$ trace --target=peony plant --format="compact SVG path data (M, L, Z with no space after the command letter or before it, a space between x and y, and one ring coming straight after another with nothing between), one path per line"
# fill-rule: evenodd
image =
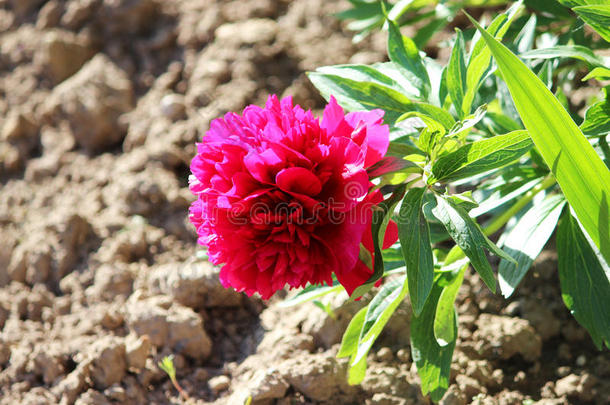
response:
M457 314L453 305L469 265L492 291L510 297L552 235L556 234L559 277L564 303L599 348L610 347L610 151L606 139L610 132L610 87L598 85L610 78L609 61L595 51L606 46L608 6L580 1L560 1L540 19L535 6L517 2L486 25L471 18L472 29L456 32L449 61L444 67L418 49L466 2L451 2L444 8L432 1L391 3L353 0L354 8L339 17L361 20L359 39L374 29L387 27L389 63L328 66L309 73L309 78L328 102L320 119L291 101L270 96L265 107L249 106L240 114L230 113L211 122L191 164L190 188L196 197L189 214L211 262L221 267L220 278L222 285L267 299L285 287L303 289L284 302L291 305L332 293L346 293L354 300L366 294L372 298L355 315L344 333L338 357L349 357L349 383L358 384L365 375L367 354L400 302L408 298L412 312L410 344L423 392L437 402L449 386L450 365L457 336ZM600 94L588 100L583 114L576 110L564 91L579 85L580 80L597 84ZM401 35L399 24L417 20L429 24L413 39ZM585 22L593 28L590 34L572 28ZM488 252L498 257L497 272L489 263Z

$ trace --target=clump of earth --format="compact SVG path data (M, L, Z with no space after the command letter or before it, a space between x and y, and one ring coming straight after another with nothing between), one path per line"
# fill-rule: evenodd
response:
M222 288L218 281L218 270L197 255L196 235L186 216L192 197L187 186L188 164L211 119L230 111L241 111L248 103L263 104L268 94L290 95L303 106L317 110L325 105L303 73L319 66L342 63L369 63L385 60L385 34L373 35L356 46L333 14L348 7L347 1L233 0L0 0L0 404L148 404L153 403L242 404L251 396L253 404L426 404L410 354L408 302L399 309L369 355L367 376L359 387L346 383L347 360L335 358L341 337L352 315L366 302L348 302L346 294L328 298L334 318L311 303L289 308L280 307L285 292L266 302ZM596 350L586 332L573 320L562 302L558 287L556 257L551 245L509 302L491 294L474 273L468 274L458 299L460 330L449 390L441 402L446 405L479 404L610 404L610 356ZM172 354L178 381L190 399L183 400L157 363Z

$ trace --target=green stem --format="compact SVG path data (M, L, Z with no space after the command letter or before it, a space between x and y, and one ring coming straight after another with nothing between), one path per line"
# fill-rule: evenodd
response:
M550 187L556 183L555 177L549 174L543 181L530 190L510 208L496 218L487 226L483 230L484 234L488 236L493 234L503 227L507 222L523 208L532 201L535 196L540 192Z

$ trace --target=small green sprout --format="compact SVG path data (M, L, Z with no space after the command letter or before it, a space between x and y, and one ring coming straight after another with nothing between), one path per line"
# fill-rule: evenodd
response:
M173 361L174 357L173 355L169 355L164 357L158 364L159 368L163 370L163 371L167 373L172 383L184 400L189 400L189 396L182 388L179 384L176 378L176 372Z

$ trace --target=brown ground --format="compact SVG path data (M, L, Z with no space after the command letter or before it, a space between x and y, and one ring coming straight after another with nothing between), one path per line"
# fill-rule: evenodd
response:
M346 362L334 358L343 330L361 303L344 303L345 297L333 298L336 321L312 304L286 309L277 308L278 298L265 303L221 288L217 280L217 270L196 257L195 233L185 217L191 196L187 188L188 164L194 153L194 142L202 136L212 118L252 103L263 103L268 93L293 94L296 101L310 108L320 108L323 103L302 72L323 65L350 62L368 63L384 59L384 36L373 37L356 46L330 14L346 7L346 2L269 0L0 0L0 404L137 404L182 402L166 376L155 364L163 356L174 353L179 381L194 403L241 404L251 394L255 404L400 404L427 403L420 395L417 376L409 354L407 306L400 308L370 356L368 375L360 387L345 384ZM459 295L460 335L454 359L452 383L444 404L521 404L530 399L546 404L610 404L610 357L596 351L586 333L569 316L558 291L555 255L547 251L509 303L490 293L475 275L469 275Z

